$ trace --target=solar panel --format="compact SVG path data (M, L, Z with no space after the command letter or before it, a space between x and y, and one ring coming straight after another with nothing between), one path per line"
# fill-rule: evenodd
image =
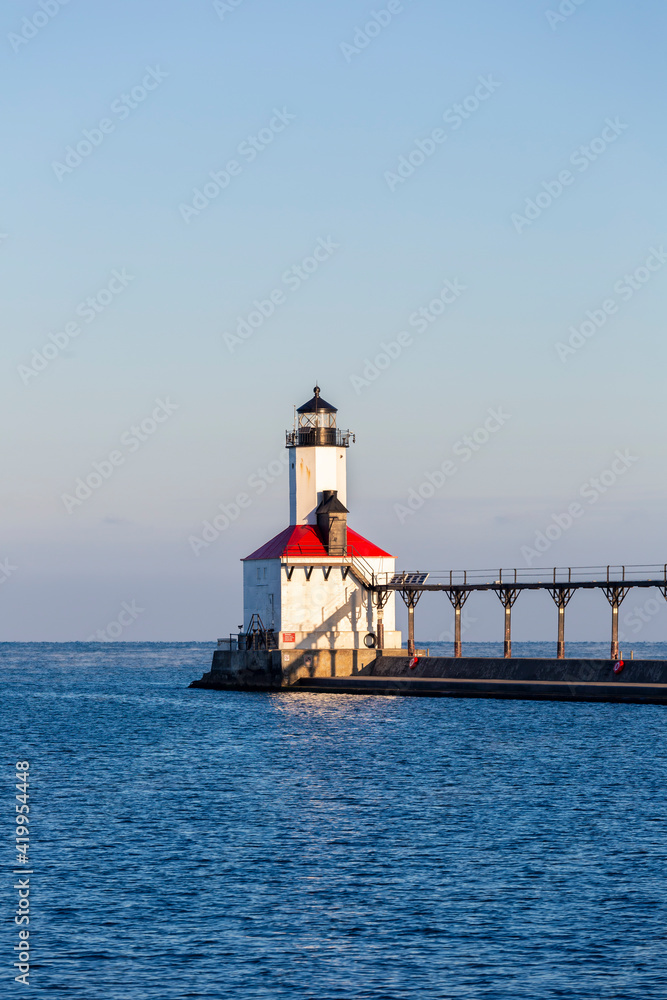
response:
M404 585L419 586L424 584L429 575L428 573L419 573L415 572L407 573L395 573L389 582L389 586Z

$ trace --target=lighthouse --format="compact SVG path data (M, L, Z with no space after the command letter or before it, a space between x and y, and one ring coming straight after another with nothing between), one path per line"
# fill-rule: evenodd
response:
M313 397L296 410L294 428L286 432L289 466L289 525L243 560L244 598L244 632L259 629L271 637L271 642L279 649L360 649L377 646L387 649L401 649L401 633L395 629L395 596L393 592L373 593L374 580L390 578L395 569L395 557L354 531L348 523L346 462L352 434L337 427L337 408L323 399L316 385Z

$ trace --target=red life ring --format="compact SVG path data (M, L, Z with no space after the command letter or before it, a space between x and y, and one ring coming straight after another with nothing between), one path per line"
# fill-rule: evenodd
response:
M613 668L613 672L616 674L620 674L624 668L625 665L623 659L616 662Z
M415 655L410 661L409 665L409 669L415 669L415 668L418 664L419 660L418 656Z

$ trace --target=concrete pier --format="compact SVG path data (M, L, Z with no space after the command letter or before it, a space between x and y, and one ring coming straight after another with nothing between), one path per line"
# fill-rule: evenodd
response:
M278 690L292 687L302 679L347 677L356 675L378 658L376 649L288 650L231 650L219 649L214 651L211 670L198 681L193 681L190 687L197 687L222 690ZM404 659L404 650L387 651L384 659L393 659L392 652Z
M324 693L498 698L541 700L595 701L667 704L667 661L627 660L621 673L614 674L615 660L511 658L456 658L434 657L421 659L413 670L407 657L391 658L381 656L363 669L359 675L346 678L300 678L296 690Z
M667 684L646 684L561 681L519 681L502 679L484 680L417 678L367 677L359 676L346 678L302 680L289 690L311 693L398 696L414 696L564 701L611 702L667 704Z
M283 691L321 693L500 698L651 703L667 705L667 660L627 660L621 673L614 673L615 660L574 659L421 657L414 669L410 668L411 658L398 650L392 655L379 655L373 650L313 650L273 651L259 650L235 651L215 651L211 671L189 686L221 690Z

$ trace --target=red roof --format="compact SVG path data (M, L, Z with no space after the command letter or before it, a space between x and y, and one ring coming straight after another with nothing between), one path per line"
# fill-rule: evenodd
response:
M288 556L293 558L304 557L327 558L328 554L317 528L312 525L300 525L288 527L248 556L245 560L261 560L278 558ZM352 556L393 558L390 554L375 545L348 527L347 532L348 555Z

